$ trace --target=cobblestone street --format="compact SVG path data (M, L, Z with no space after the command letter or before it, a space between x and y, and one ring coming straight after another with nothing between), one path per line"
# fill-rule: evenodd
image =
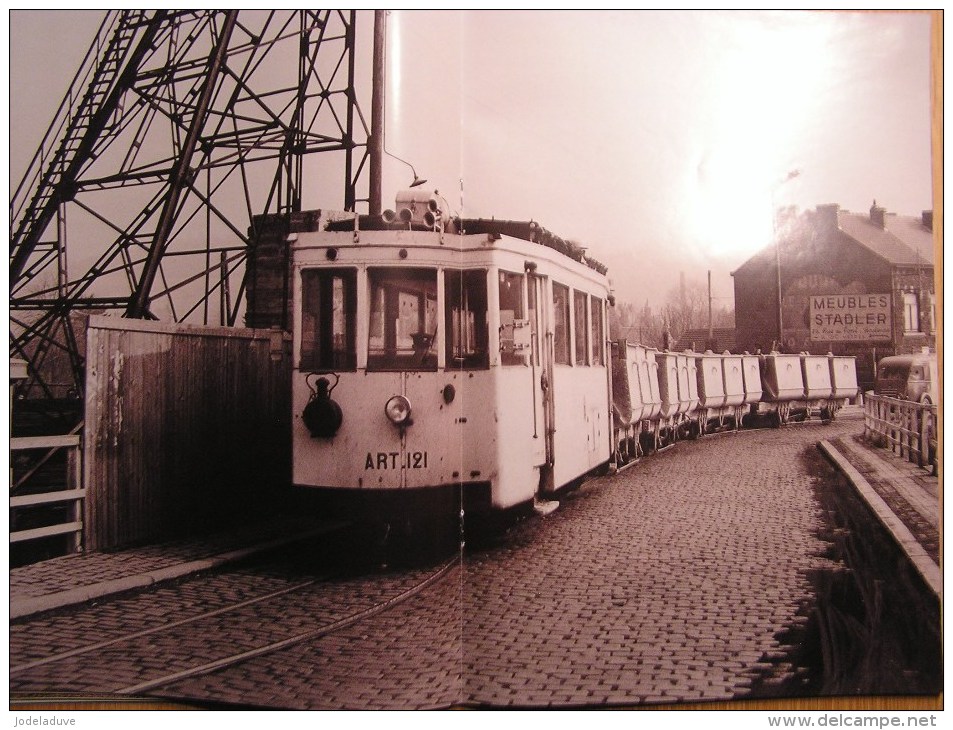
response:
M858 430L857 420L841 420L829 425L810 424L774 431L742 432L682 443L619 474L588 484L552 515L521 527L500 547L470 556L467 562L465 644L467 692L472 701L494 705L535 706L562 704L650 703L745 697L755 677L767 673L783 681L785 668L766 663L785 655L777 635L805 620L802 609L812 598L806 575L812 569L826 566L825 545L816 535L820 521L805 453L821 438Z
M371 620L288 651L244 663L240 667L184 681L164 689L165 696L302 708L438 707L457 703L514 707L623 705L735 699L747 696L755 679L782 682L796 670L785 663L788 648L779 635L803 622L812 594L807 571L831 565L822 555L828 545L816 536L822 520L811 490L817 439L855 431L859 421L849 420L823 425L817 422L779 430L734 433L680 444L613 476L592 480L566 499L555 513L517 524L493 547L468 550L462 572Z

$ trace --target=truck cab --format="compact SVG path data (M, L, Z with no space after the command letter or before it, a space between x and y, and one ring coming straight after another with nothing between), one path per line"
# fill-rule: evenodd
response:
M939 374L936 355L932 353L890 356L879 360L875 388L875 394L929 404L936 404L938 400L938 384Z

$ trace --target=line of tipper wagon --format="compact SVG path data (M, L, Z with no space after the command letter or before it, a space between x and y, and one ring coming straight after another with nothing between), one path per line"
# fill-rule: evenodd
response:
M846 402L857 397L859 390L854 356L770 353L750 354L679 352L664 351L622 340L613 343L612 369L613 417L617 465L623 465L644 454L670 445L679 439L693 438L716 431L762 425L780 426L792 421L803 421L815 414L825 421L832 420Z

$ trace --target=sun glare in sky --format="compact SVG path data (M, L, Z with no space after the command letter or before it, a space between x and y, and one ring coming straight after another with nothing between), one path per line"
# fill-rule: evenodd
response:
M788 204L798 180L787 175L798 166L818 113L817 102L833 61L829 34L807 24L785 22L769 28L769 32L754 33L738 22L726 26L724 50L708 73L706 108L709 124L699 127L699 143L691 174L685 176L689 238L707 257L737 260L765 246L772 238L773 209Z

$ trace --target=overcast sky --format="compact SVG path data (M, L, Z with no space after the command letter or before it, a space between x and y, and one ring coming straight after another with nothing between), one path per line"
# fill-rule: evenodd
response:
M588 246L591 255L609 265L618 298L635 303L660 302L682 273L701 282L711 268L715 295L731 303L731 272L771 239L772 204L810 208L826 202L865 212L875 200L890 211L914 216L931 207L929 88L929 16L911 13L552 11L394 11L388 17L387 150L407 160L463 215L538 221L553 232ZM11 166L16 184L20 150L33 151L99 23L100 13L12 13L11 18ZM411 179L410 170L392 158L385 163L384 204ZM799 177L780 184L794 168Z

